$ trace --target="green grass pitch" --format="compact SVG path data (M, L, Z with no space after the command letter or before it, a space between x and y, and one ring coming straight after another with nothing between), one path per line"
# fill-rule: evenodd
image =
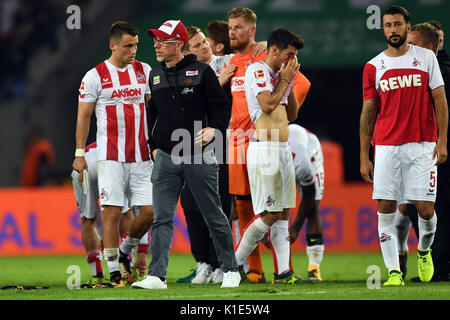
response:
M71 265L79 266L81 273L81 283L89 282L91 270L84 256L20 257L0 257L0 286L15 285L49 286L44 290L0 290L0 300L254 300L401 300L450 300L450 283L412 283L409 279L417 275L416 254L410 253L408 261L408 273L405 286L383 288L382 283L387 279L387 273L380 253L350 254L325 253L321 268L324 281L313 284L295 285L272 285L273 271L272 255L263 252L263 263L267 284L242 284L236 289L221 289L219 284L196 285L190 284L179 284L175 282L177 278L186 276L196 264L191 255L171 254L168 271L168 290L137 290L128 285L124 288L67 289L66 281L73 273L66 273ZM297 275L306 278L307 259L305 254L293 254L292 261ZM380 288L369 289L366 282L373 272L368 273L368 266L378 266L381 272Z

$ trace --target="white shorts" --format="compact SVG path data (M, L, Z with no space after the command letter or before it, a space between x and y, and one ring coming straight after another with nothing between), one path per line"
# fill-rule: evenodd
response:
M391 146L375 146L374 181L373 199L392 200L398 201L398 203L405 203L413 201L428 201L435 202L437 189L437 167L435 164L436 160L431 159L436 142L422 142L420 143L409 143L401 145Z
M282 212L284 208L296 208L296 196L295 173L293 163L291 150L288 143L271 142L261 141L258 142L250 141L247 153L247 166L254 213L258 214L265 211L272 212Z
M87 194L83 194L82 185L79 179L79 175L77 171L72 171L71 177L77 206L81 218L92 219L97 218L97 223L101 222L102 217L100 211L99 202L98 184L97 177L96 173L92 175L91 171L97 171L93 170L93 166L88 166L89 180L89 190ZM125 198L122 210L123 215L130 210L128 198Z
M92 219L96 218L100 214L100 210L98 200L99 198L97 180L97 176L91 173L91 168L90 165L88 170L89 178L89 189L86 195L83 192L81 183L79 179L79 175L77 171L73 170L71 175L75 198L78 210L81 218Z
M140 206L147 206L153 204L152 197L152 184L150 180L153 167L153 162L149 161L129 163L107 160L97 161L98 179L98 187L101 205L119 206L123 208L126 197L129 201L129 207Z

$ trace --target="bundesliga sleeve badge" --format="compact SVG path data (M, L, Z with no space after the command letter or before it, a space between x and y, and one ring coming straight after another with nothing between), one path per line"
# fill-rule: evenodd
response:
M85 87L85 82L82 82L79 90L80 93L79 96L81 99L85 98L87 91Z
M264 88L266 85L266 81L264 71L261 69L259 70L254 71L255 81L258 86L259 87Z

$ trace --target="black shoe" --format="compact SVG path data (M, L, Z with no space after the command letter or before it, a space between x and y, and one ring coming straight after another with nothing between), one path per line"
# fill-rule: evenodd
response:
M136 282L136 279L132 271L131 272L130 261L128 260L128 256L121 252L120 251L119 262L119 268L122 279L126 281L127 283L131 283Z
M436 273L433 275L433 279L432 277L431 282L450 282L450 274L446 274Z
M403 280L405 279L407 272L407 259L408 255L406 251L405 253L399 253L399 255L400 271L402 272L402 276Z
M111 273L110 274L110 278L111 284L115 287L124 287L123 280L122 282L122 277L120 273L120 271L115 271Z

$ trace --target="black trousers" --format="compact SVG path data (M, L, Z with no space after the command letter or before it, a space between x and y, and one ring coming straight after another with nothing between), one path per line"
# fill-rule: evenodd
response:
M438 167L437 190L435 206L435 211L438 219L434 241L431 247L432 251L431 253L435 270L435 275L448 275L450 272L450 163L445 163ZM417 211L414 205L408 204L408 213L417 236L419 235L418 224L418 216Z
M220 267L215 249L207 225L195 201L191 191L187 185L185 185L181 194L181 202L184 212L189 236L191 244L191 251L194 257L197 262L206 262L212 266L213 270ZM231 223L231 218L232 212L231 207L232 201L229 193L228 174L228 164L219 164L219 176L218 181L219 193L223 211Z

